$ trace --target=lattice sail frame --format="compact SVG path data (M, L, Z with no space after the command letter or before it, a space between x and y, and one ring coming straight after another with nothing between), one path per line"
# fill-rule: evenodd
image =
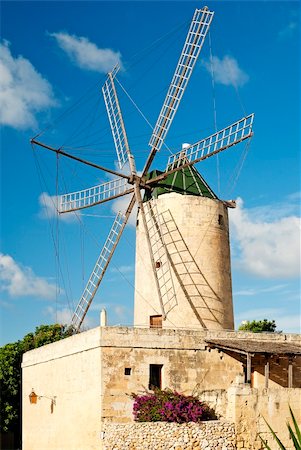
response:
M254 114L250 114L229 126L192 145L170 156L166 167L166 171L179 167L184 163L192 163L194 164L214 154L220 152L249 138L252 136L252 131L254 116Z
M155 151L159 151L166 137L167 133L175 115L187 85L202 47L213 17L214 13L205 8L203 9L197 9L194 14L186 40L167 94L154 129L150 139L149 144Z
M134 189L130 189L127 179L122 178L118 178L113 180L79 191L62 195L60 198L59 211L60 213L64 213L79 210L93 206L111 200L116 197L123 195L132 191Z
M116 65L113 70L113 71L109 73L102 90L105 103L110 124L114 142L118 160L119 167L121 170L128 160L130 152L129 146L122 115L118 99L114 82L114 79L119 70L119 65Z

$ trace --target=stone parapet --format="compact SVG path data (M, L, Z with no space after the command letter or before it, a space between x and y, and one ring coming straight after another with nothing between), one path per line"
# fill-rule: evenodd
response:
M269 333L257 333L237 331L217 330L205 330L189 328L159 328L137 327L128 327L120 326L116 327L100 327L100 347L112 347L117 346L119 347L163 349L182 349L204 350L206 346L205 339L237 339L251 341L260 341L265 340L279 343L284 342L291 342L297 344L301 344L301 334Z
M135 450L229 450L236 450L236 440L234 428L234 424L225 421L217 420L199 423L195 423L191 422L183 424L163 422L149 422L125 424L106 424L103 431L102 450L124 450L128 449Z
M23 354L22 365L22 369L33 366L38 364L47 363L51 361L56 361L62 358L73 357L71 356L95 349L100 347L100 326L69 337L43 346L29 351Z

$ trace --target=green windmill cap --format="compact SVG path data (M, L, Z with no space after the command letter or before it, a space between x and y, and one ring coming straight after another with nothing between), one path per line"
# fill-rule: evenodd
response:
M144 196L143 201L147 201L152 198L156 198L160 195L167 193L175 192L184 195L190 195L201 196L214 199L218 199L218 198L197 170L192 166L188 166L169 175L163 180L157 182L156 184L152 185L153 190L146 190ZM146 179L149 180L165 173L157 170L153 170L147 175Z

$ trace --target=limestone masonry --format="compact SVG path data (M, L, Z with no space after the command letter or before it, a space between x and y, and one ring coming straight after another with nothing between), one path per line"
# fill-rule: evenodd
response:
M263 333L259 334L239 332L146 328L108 327L99 327L25 353L23 359L23 450L84 450L108 448L118 425L120 433L132 433L137 426L137 439L141 429L150 434L151 425L133 423L131 392L141 393L149 387L151 366L160 367L162 388L168 387L186 394L195 393L214 408L224 423L219 438L224 450L235 443L235 448L249 450L260 450L257 433L261 432L274 450L273 442L264 422L263 417L276 429L280 438L284 440L288 450L292 449L292 443L288 437L286 422L289 418L288 403L293 409L297 419L301 424L301 395L300 356L296 355L292 361L292 387L288 389L288 358L270 357L269 387L265 388L266 377L255 357L251 367L251 383L246 383L246 357L242 355L210 348L207 341L237 339L243 342L258 342L259 349L266 343L276 347L283 343L290 348L300 349L301 335ZM200 428L209 433L218 434L218 422L209 422ZM28 397L32 390L40 397L36 404L31 404ZM188 430L179 434L179 442L187 436ZM168 430L168 436L176 429L176 425ZM167 428L166 423L152 426ZM197 426L189 424L188 429L195 430ZM123 449L135 449L133 443ZM234 426L230 441L228 432ZM51 409L52 398L56 402ZM170 448L174 448L174 442L170 442Z
M199 196L183 195L176 193L163 194L153 201L154 206L160 227L160 235L169 255L172 277L176 298L168 299L163 295L163 304L166 320L162 322L163 328L189 328L234 329L230 260L228 210L221 200ZM162 314L157 292L144 229L140 215L138 215L138 222L136 230L136 257L134 325L139 326L149 326L150 316ZM160 265L166 254L163 250L158 257L158 276L160 277ZM165 285L162 280L161 293L170 287Z
M200 424L193 423L181 424L161 422L153 423L117 424L111 424L107 426L104 435L104 450L123 450L127 448L134 450L204 450L232 450L236 449L235 429L234 425L223 421L211 421Z

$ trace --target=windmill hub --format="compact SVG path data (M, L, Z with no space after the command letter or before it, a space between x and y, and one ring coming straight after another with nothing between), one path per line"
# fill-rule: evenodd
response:
M144 189L147 187L145 183L145 178L137 175L138 174L135 173L131 174L128 180L128 183L132 185L135 185Z

